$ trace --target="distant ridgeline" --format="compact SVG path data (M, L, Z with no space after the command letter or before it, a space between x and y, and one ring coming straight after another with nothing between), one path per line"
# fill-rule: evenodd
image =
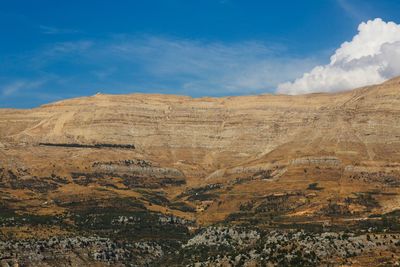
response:
M111 148L130 149L135 149L135 146L132 144L88 144L68 143L39 143L39 146L48 146L61 147L80 148Z

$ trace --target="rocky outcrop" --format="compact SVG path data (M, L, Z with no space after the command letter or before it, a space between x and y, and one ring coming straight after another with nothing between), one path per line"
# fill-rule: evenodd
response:
M349 258L352 263L359 255L372 255L372 251L378 254L386 250L398 251L400 244L398 234L384 234L380 235L362 234L358 235L341 232L312 233L301 231L253 231L241 228L209 227L196 235L183 246L183 253L182 257L184 262L194 262L204 250L208 250L207 259L200 257L199 265L212 266L226 265L231 266L257 266L262 263L273 266L320 266L346 264ZM395 253L390 253L391 262L396 262Z
M133 163L128 165L125 160L124 162L117 162L101 163L97 162L97 163L93 165L94 170L98 172L105 173L110 173L127 174L135 176L149 177L158 178L172 178L181 179L185 177L183 173L177 169L164 167L164 168L153 166L150 164L146 164L143 162L138 162L138 164Z
M337 157L308 157L304 158L301 158L295 159L291 161L291 164L296 165L313 165L332 166L338 166L342 163L341 162Z

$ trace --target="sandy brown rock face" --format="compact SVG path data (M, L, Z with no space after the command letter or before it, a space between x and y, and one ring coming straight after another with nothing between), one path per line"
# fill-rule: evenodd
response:
M0 235L19 235L22 220L36 226L47 215L53 223L44 230L40 226L34 231L56 232L61 236L68 236L78 230L90 235L94 234L113 239L171 239L182 240L188 237L190 230L214 223L239 224L284 229L292 227L358 231L372 229L400 232L399 208L400 202L400 78L382 84L334 94L315 94L295 96L269 95L195 99L183 96L134 94L130 95L99 95L62 101L27 110L0 109L0 211L10 216L1 219ZM357 251L362 259L368 256Z
M322 151L356 159L398 159L400 129L395 125L400 125L399 110L400 97L398 80L393 80L384 84L337 94L315 94L298 96L268 95L241 97L192 99L188 97L156 95L126 95L122 96L104 95L67 100L29 110L1 110L0 124L1 142L23 143L29 145L36 145L41 142L54 143L73 143L90 144L99 143L122 144L134 144L139 152L146 154L155 154L173 162L181 160L190 161L202 165L220 165L225 166L239 161L262 156L289 145L296 150L307 150L306 155Z
M120 146L132 145L136 148L123 152L134 158L152 159L163 165L180 168L188 175L187 179L195 178L196 182L200 182L214 171L248 164L253 161L268 163L277 161L287 163L298 158L313 156L317 157L332 156L337 157L342 165L357 164L367 161L376 162L398 162L400 158L400 80L396 78L383 84L335 94L315 94L295 96L277 95L267 95L220 98L206 98L194 99L189 97L165 95L99 95L62 101L29 110L19 110L7 109L0 110L0 143L2 147L2 154L8 154L15 149L23 150L22 154L14 153L19 157L30 152L41 154L39 144L115 145ZM101 160L104 156L101 152L94 156ZM52 152L57 157L57 149L48 149ZM77 154L76 157L83 159L84 155Z

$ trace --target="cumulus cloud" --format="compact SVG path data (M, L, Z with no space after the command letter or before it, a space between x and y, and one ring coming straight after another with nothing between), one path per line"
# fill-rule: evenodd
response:
M400 75L400 25L393 22L384 22L382 19L378 18L360 24L358 28L358 32L350 42L344 42L335 52L331 57L329 64L315 67L310 72L304 73L302 77L292 82L278 84L277 93L293 94L297 94L317 92L332 92L350 89L367 85L379 83L395 76Z

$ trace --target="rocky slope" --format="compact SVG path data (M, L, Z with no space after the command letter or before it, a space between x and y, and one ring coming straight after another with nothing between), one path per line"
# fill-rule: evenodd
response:
M400 203L400 77L385 83L335 94L315 94L295 96L273 95L194 99L189 97L165 95L99 95L61 101L29 110L0 109L0 230L0 251L11 251L2 261L26 263L39 248L46 256L34 259L35 265L60 263L67 264L64 255L70 255L70 265L87 263L133 265L154 264L167 259L172 266L182 262L177 252L194 254L185 258L211 265L220 264L242 266L245 262L235 259L237 250L247 254L255 248L258 252L246 257L248 264L255 264L266 257L264 250L258 251L254 243L231 250L222 249L210 259L201 259L203 245L190 241L201 237L210 225L222 224L226 227L244 227L259 234L279 230L287 240L291 240L293 231L311 231L317 240L325 232L334 233L349 231L360 244L372 230L379 237L384 231L393 233L388 245L380 248L385 262L396 262L398 257L397 234L400 229L398 212ZM305 265L341 262L367 265L366 257L375 251L366 249L349 252L347 242L340 251L320 252L304 260ZM48 242L55 236L60 239L53 249L41 248L35 242L36 234L43 236L40 242ZM289 264L291 259L281 258L274 249L272 265ZM20 255L15 242L32 245L32 250ZM261 237L256 240L257 246L269 244L267 239ZM140 243L151 247L146 258ZM79 249L64 245L72 240ZM370 247L379 246L380 238ZM308 247L315 246L309 239ZM287 249L297 253L295 247ZM377 261L370 261L373 267ZM306 246L299 241L298 246ZM212 248L215 242L207 245Z
M236 161L265 155L287 144L302 145L301 149L311 147L303 143L327 146L320 149L330 153L357 154L357 158L372 160L383 156L378 150L387 148L384 154L387 158L398 157L393 146L399 141L398 116L400 97L398 93L399 80L395 79L380 85L337 94L316 94L296 96L274 95L267 95L240 97L194 99L182 96L148 95L137 94L120 96L116 95L99 95L62 101L31 110L1 110L1 135L2 143L13 142L31 144L46 143L77 143L88 144L99 143L122 144L133 144L144 153L155 153L158 149L172 161L192 159L197 164L214 165L217 159L223 166Z

